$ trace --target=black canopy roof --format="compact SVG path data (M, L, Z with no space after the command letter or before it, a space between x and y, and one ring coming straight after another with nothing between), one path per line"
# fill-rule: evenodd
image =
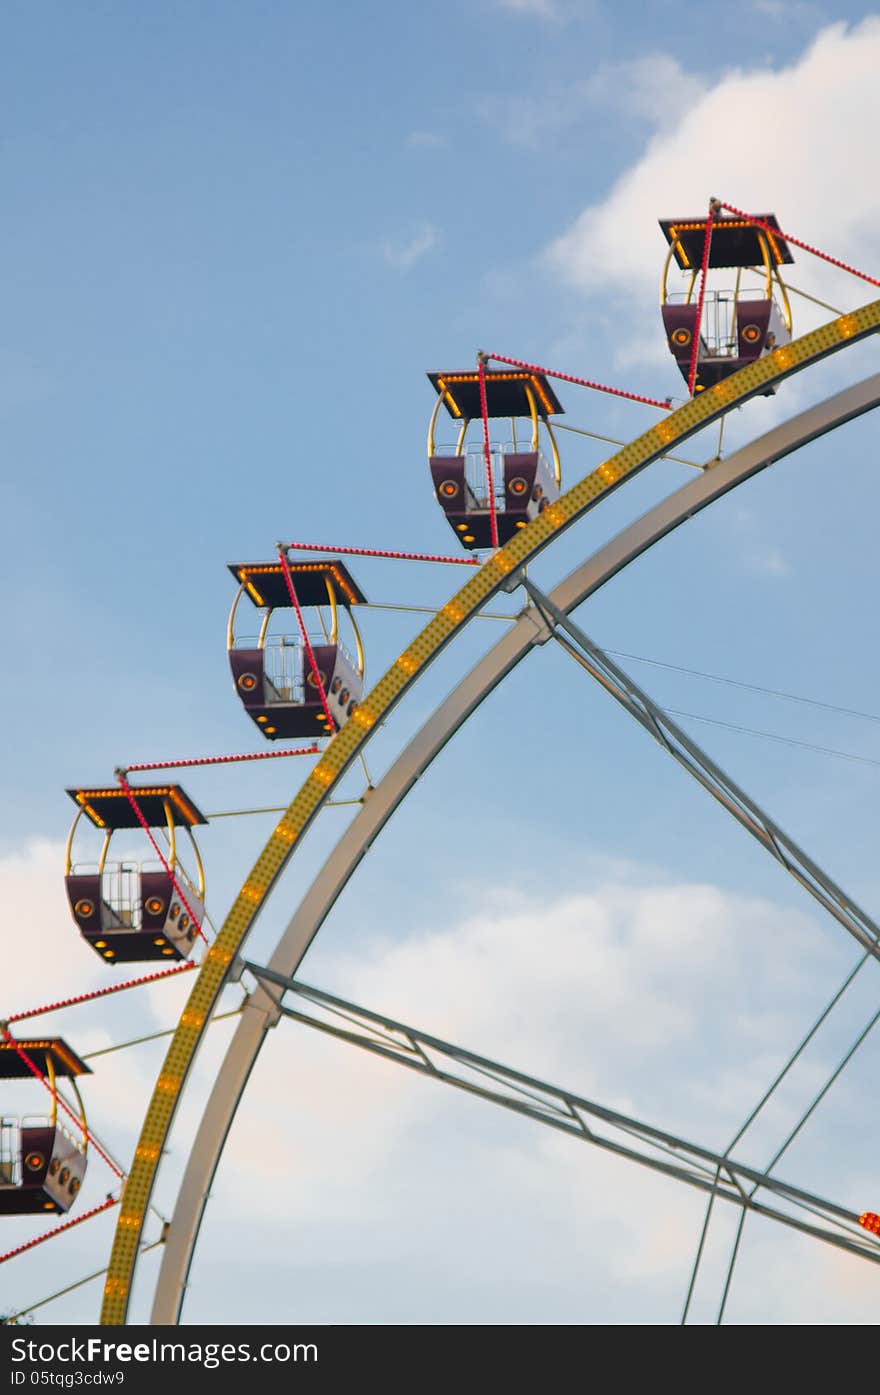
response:
M35 1039L0 1039L0 1078L34 1078L28 1060L44 1075L48 1075L47 1058L51 1058L56 1076L75 1077L92 1071L61 1038L44 1037ZM28 1061L22 1056L21 1051L27 1055Z
M526 389L530 388L534 396L537 413L543 418L553 414L560 414L564 411L545 374L515 369L489 370L485 369L487 412L488 417L518 417L531 415ZM479 374L475 369L447 373L431 372L427 375L436 392L442 396L450 416L457 419L475 419L481 416Z
M341 560L333 559L324 561L290 562L288 566L300 606L328 605L328 577L334 586L337 602L345 606L366 603L366 598ZM280 562L270 563L243 563L229 564L229 569L238 582L246 584L246 593L257 607L290 608L291 602L285 576Z
M761 237L766 238L772 265L791 264L794 259L788 246L780 232L776 216L771 213L756 215L772 231L766 232L753 221L737 218L714 218L708 266L712 268L721 267L759 267L763 265ZM662 219L658 221L668 243L674 247L674 257L679 267L685 270L699 270L702 262L707 220L706 216L698 218Z
M131 792L147 824L152 827L166 827L165 803L167 802L175 825L191 826L208 822L178 784L151 787L130 786ZM120 829L140 827L140 822L124 790L119 786L104 788L67 789L67 793L95 825L102 828Z

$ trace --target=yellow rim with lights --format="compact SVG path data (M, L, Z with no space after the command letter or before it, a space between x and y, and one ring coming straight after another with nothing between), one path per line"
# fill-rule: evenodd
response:
M736 406L796 372L880 329L880 301L875 301L833 321L750 364L689 401L628 444L554 502L490 557L449 602L434 616L358 706L345 726L333 737L266 843L204 960L169 1047L146 1113L121 1203L107 1274L100 1322L115 1326L125 1322L142 1228L160 1160L177 1103L226 974L277 879L318 810L366 740L371 730L389 711L416 676L517 568L531 560L555 535L590 509L605 493Z

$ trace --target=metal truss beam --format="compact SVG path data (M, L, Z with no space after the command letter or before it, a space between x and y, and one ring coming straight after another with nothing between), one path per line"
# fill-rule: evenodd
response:
M449 1085L658 1172L875 1263L880 1263L880 1243L859 1227L857 1213L758 1170L549 1083L530 1076L247 960L246 966L274 998L280 1014L442 1083ZM295 1009L282 1001L285 992L296 994L303 1006ZM757 1189L772 1193L776 1205L754 1200ZM826 1224L817 1225L796 1212L807 1212Z
M880 928L786 833L624 672L557 604L526 577L520 576L520 581L553 631L553 637L634 719L775 858L792 877L849 932L862 948L880 961Z

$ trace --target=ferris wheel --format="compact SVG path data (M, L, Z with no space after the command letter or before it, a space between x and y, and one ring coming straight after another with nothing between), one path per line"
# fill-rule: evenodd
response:
M686 1321L713 1211L725 1205L738 1213L736 1239L717 1317L722 1318L746 1215L759 1215L869 1263L880 1264L880 1218L865 1199L845 1205L777 1174L788 1140L763 1171L737 1158L736 1145L801 1054L814 1023L728 1146L717 1150L576 1092L571 1082L552 1083L302 982L298 974L303 958L370 846L456 732L531 652L553 642L608 694L857 944L862 956L831 1005L865 963L880 958L880 927L571 616L583 602L687 520L779 460L880 405L880 373L848 387L723 456L723 424L733 411L880 330L880 301L872 301L794 339L789 291L780 274L799 245L770 214L751 215L713 199L706 216L660 220L668 251L663 274L662 317L667 343L689 391L681 406L600 385L532 363L480 351L475 367L428 373L434 397L427 432L428 467L437 504L465 555L453 558L279 541L272 558L227 564L236 585L227 627L228 658L235 695L265 745L257 752L126 767L104 784L68 790L76 806L64 873L71 916L83 941L107 966L148 964L149 972L90 995L95 999L165 977L192 974L192 987L169 1046L127 1169L91 1130L76 1080L91 1069L63 1037L19 1037L15 1024L40 1014L23 1009L2 1022L0 1080L37 1079L51 1098L48 1119L4 1117L0 1145L0 1214L73 1216L3 1256L8 1260L94 1213L119 1207L112 1249L107 1261L101 1322L125 1323L162 1154L199 1050L229 983L243 984L239 1019L202 1112L171 1216L163 1227L151 1321L178 1323L210 1187L249 1077L269 1031L286 1017L697 1190L707 1202L681 1318ZM210 895L197 836L209 821L180 783L144 784L140 778L213 763L291 756L309 759L310 770L281 816L216 933L205 914ZM358 612L371 604L354 573L357 556L469 565L468 580L445 600L381 678L369 688ZM536 585L528 567L622 485L711 425L719 424L718 448L688 482L632 521L550 589ZM364 752L407 693L428 679L433 661L505 594L519 604L507 627L373 782ZM560 441L563 385L611 392L662 412L659 420L568 487ZM250 957L247 938L304 838L359 761L367 779L355 811L263 964ZM90 1151L116 1174L105 1203L75 1217ZM112 861L112 840L122 829L144 840L145 859ZM710 288L709 271L736 272L733 293ZM96 849L93 863L81 862L77 848L85 836ZM448 447L438 441L440 420L451 422L455 439ZM668 289L673 265L685 274L682 292ZM256 634L242 633L243 617L256 613ZM743 280L746 272L764 279L757 291Z

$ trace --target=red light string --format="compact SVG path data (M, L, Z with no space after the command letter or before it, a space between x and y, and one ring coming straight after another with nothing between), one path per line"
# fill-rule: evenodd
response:
M880 1215L872 1212L864 1212L859 1217L859 1224L869 1232L880 1237Z
M694 397L699 349L701 334L702 314L705 296L707 273L711 243L714 211L717 205L715 200L710 200L707 219L700 272L700 287L698 297L688 379L688 392L690 397Z
M796 246L840 269L875 286L880 286L880 280L868 275L854 267L823 252L815 247L771 226L765 221L734 206L722 202L718 205L728 212L745 219L762 229L774 238L779 238Z
M538 365L493 353L488 353L484 355L486 361L500 362L527 371L624 398L646 405L650 405L668 411L672 409L670 400L661 401L648 397L580 378Z
M0 1264L13 1258L101 1213L111 1207L119 1204L119 1198L109 1197L105 1201L80 1215L57 1226L41 1235L26 1242L0 1255Z
M121 1178L125 1175L118 1166L103 1149L84 1121L67 1102L57 1089L52 1086L27 1053L4 1026L1 1033L24 1062L30 1071L50 1093L54 1099L83 1132L84 1141L91 1143L95 1150L100 1155L117 1177Z
M283 548L279 546L278 554L291 602L295 612L312 674L330 730L331 735L336 729L336 723L330 711L326 694L307 633L299 603L296 594L288 561Z
M396 551L381 550L341 546L337 547L322 545L308 544L301 542L291 542L284 545L288 549L330 553L399 560L407 560L445 564L477 566L481 565L477 559Z
M133 764L123 768L128 772L139 772L251 761L292 756L317 754L320 748L314 744L308 747L223 755L200 758L183 759L160 762Z
M485 355L478 353L478 368L480 397L483 432L484 453L487 476L490 510L490 529L491 545L494 550L498 548L498 533L489 436L486 385L485 380Z
M164 856L154 836L141 811L123 770L116 770L116 776L141 826L146 833L156 854L189 915L192 922L203 941L207 944L207 939L202 929L198 918L194 913L184 893L174 872Z
M160 980L177 974L195 969L197 965L192 962L186 962L176 966L131 980L105 987L29 1010L13 1014L4 1020L8 1023L17 1022L126 990L133 987Z

